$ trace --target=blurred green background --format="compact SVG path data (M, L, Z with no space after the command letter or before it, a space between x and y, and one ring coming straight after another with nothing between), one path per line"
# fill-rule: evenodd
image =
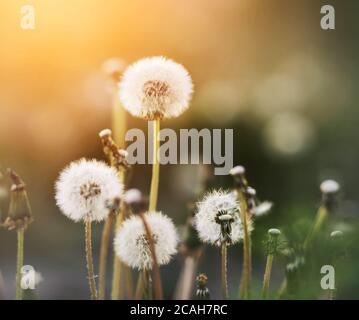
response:
M260 287L265 262L263 241L268 227L280 227L292 243L300 243L304 238L320 201L319 183L325 178L337 179L342 186L340 204L336 214L331 216L321 238L315 248L317 264L325 264L328 253L327 239L330 231L339 229L344 231L348 254L338 268L338 298L357 299L359 292L359 255L356 251L358 220L358 173L359 159L358 136L358 29L359 2L354 0L334 1L241 0L153 1L49 0L31 1L36 11L36 30L26 32L20 28L20 0L1 0L0 7L0 164L2 172L8 167L15 169L26 182L36 221L26 231L25 261L42 274L44 281L37 287L41 299L86 299L88 295L83 248L83 228L65 218L54 205L54 183L59 171L69 162L84 156L103 159L98 131L110 126L111 102L108 79L101 71L101 62L112 57L121 57L129 64L145 56L163 55L182 63L191 73L195 86L194 98L190 109L178 119L163 122L163 128L235 128L234 163L245 165L251 185L257 189L260 198L275 202L272 212L256 222L254 233L254 285ZM161 167L159 208L173 218L178 225L184 224L188 214L187 205L194 197L198 166L171 165ZM11 299L14 294L16 255L16 233L0 229L0 269L4 285L4 298ZM207 248L199 270L207 273L212 297L220 297L218 249ZM230 250L229 272L230 288L234 293L238 287L241 261L241 248L237 246ZM182 260L177 258L162 270L166 295L171 298ZM320 27L320 7L325 4L333 4L336 11L336 30L323 31ZM149 166L136 166L131 186L148 192L151 172ZM275 262L271 291L275 292L284 273L285 260L281 258ZM298 297L318 298L319 281L315 278ZM228 188L232 186L231 178L217 176L211 180L210 186ZM96 225L94 237L95 258L97 262L102 225ZM144 121L128 117L129 127L146 128ZM6 214L8 199L2 194L0 207ZM5 179L2 183L2 190L7 190L9 182Z

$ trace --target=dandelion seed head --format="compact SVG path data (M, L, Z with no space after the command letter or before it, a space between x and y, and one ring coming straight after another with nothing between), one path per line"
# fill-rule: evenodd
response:
M264 201L257 206L251 209L251 211L253 215L259 217L257 216L262 216L268 213L269 213L273 206L273 203L268 201Z
M339 183L334 180L324 180L320 185L320 189L322 193L327 194L331 194L336 193L339 191L340 187Z
M339 230L337 230L332 232L331 231L330 237L334 239L338 238L342 238L343 236L343 232Z
M106 204L113 199L122 196L123 188L117 177L116 171L103 162L92 160L83 159L71 163L61 172L56 184L56 193L55 197L58 206L65 215L76 222L82 220L89 219L92 221L102 221L107 217L109 210Z
M228 215L232 218L230 238L232 244L239 242L244 236L242 223L239 214L239 203L234 192L231 192L219 190L215 190L208 193L204 196L203 200L197 203L197 209L195 217L195 226L198 232L200 239L204 242L217 245L220 245L221 233L221 225L216 221L220 220L223 215L228 222ZM222 215L218 216L219 211L223 213Z
M150 120L161 118L167 118L176 117L183 113L189 106L193 90L192 80L186 69L181 65L169 59L162 57L153 57L140 60L127 68L119 85L121 102L124 106L132 115Z
M153 262L149 244L143 222L139 216L135 215L125 221L118 231L115 238L114 243L115 252L121 259L125 263L132 268L140 270L151 270ZM175 227L171 219L165 215L159 212L151 212L144 215L151 231L154 242L156 255L158 264L161 265L168 264L173 256L177 251L178 237Z

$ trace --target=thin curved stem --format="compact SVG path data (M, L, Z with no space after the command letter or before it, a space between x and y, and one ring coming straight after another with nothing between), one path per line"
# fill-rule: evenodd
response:
M270 282L271 273L274 255L272 254L268 254L267 257L265 270L263 282L262 293L262 299L265 300L267 299Z
M88 278L90 290L91 298L93 300L97 300L97 292L95 279L93 263L92 249L91 234L91 222L88 218L85 223L85 233L86 253L87 268L88 274Z
M155 211L157 206L158 193L159 181L160 161L159 157L160 137L159 138L160 130L160 121L161 120L157 119L153 121L154 126L153 129L153 155L152 174L151 187L150 192L149 207L149 211Z
M17 263L16 284L16 300L22 300L22 296L21 280L22 276L21 275L21 271L23 266L24 246L24 228L20 228L17 232Z
M249 229L248 212L247 204L246 199L242 191L239 191L240 211L241 218L243 226L244 235L243 240L243 264L241 280L240 291L240 295L242 299L250 299L250 293L251 271L251 242Z
M221 245L221 277L222 289L223 299L227 300L229 296L228 291L227 269L227 244L225 240Z

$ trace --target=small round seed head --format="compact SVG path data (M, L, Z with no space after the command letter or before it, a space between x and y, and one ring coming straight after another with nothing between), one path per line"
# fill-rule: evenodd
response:
M115 237L114 244L115 251L124 263L133 268L140 270L151 270L153 262L149 244L143 222L139 216L133 216L125 221L118 231ZM159 212L152 212L144 214L144 216L151 232L154 242L156 255L158 264L161 265L168 264L173 256L177 251L178 237L175 227L171 219Z
M217 191L215 190L208 193L204 196L203 200L197 203L197 207L194 224L200 239L204 242L216 245L220 245L220 241L222 237L222 231L221 224L219 223L222 216L227 217L231 217L232 220L230 224L231 230L230 229L229 239L232 244L239 242L243 237L243 228L241 220L239 216L239 203L234 192L223 191L221 190Z
M338 192L340 188L340 187L339 183L334 180L324 180L320 185L320 189L323 194L334 194Z
M82 220L101 221L105 219L109 213L108 203L117 198L122 196L123 188L122 184L119 182L116 171L104 163L96 160L90 160L83 159L70 163L60 174L56 184L56 201L58 206L64 215L76 222Z
M272 236L279 236L281 233L282 232L278 229L272 228L268 230L268 234Z
M140 60L127 68L119 85L121 101L125 108L134 116L144 118L148 120L176 117L183 113L189 106L193 90L193 86L191 78L186 69L181 65L171 60L161 57L153 57Z

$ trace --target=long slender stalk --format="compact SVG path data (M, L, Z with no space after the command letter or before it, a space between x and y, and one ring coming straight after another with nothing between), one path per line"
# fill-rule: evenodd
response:
M158 191L159 181L159 174L160 168L159 153L160 139L159 141L160 125L160 121L161 120L157 119L153 121L154 125L153 130L153 155L152 174L151 187L150 192L149 207L149 211L155 211L157 206Z
M112 126L114 139L116 143L120 148L124 147L126 128L126 112L120 102L117 89L116 87L113 91L112 104Z
M303 247L305 251L308 249L312 242L314 240L321 228L328 215L327 209L323 206L320 206L318 210L314 224L311 230L308 234L304 242L304 243Z
M91 222L88 218L85 223L85 234L86 254L87 268L88 274L88 278L90 290L91 298L93 300L97 300L97 292L95 279L93 263L92 249L91 234Z
M221 245L221 277L222 289L223 299L228 299L229 296L228 291L227 269L227 244L225 240Z
M17 264L16 285L16 300L22 300L23 293L22 291L21 284L21 280L22 276L21 275L21 271L23 266L24 246L24 228L20 228L17 232Z
M99 297L100 301L105 299L106 277L107 258L108 254L109 240L111 232L114 219L114 214L115 213L111 212L105 222L102 235L100 252L99 273Z
M267 257L265 270L263 282L262 293L262 299L265 300L267 299L268 292L270 281L272 267L274 255L272 254L268 254Z
M251 271L251 252L250 248L251 244L249 229L248 218L248 212L247 203L244 195L242 191L239 191L240 211L244 234L243 241L243 264L241 280L240 291L240 295L242 299L250 299L250 293Z
M111 300L119 300L121 297L121 293L120 289L121 283L121 270L123 266L121 262L121 260L116 254L114 257L113 273L112 284ZM115 219L116 220L115 225L115 233L122 224L123 221L124 205L122 200L120 207L120 209L117 213ZM124 171L119 171L118 173L118 177L121 183L123 183L125 179L125 175Z
M163 294L161 280L160 272L157 260L157 257L155 248L155 244L153 238L152 233L143 213L141 213L140 216L144 226L146 234L146 236L149 242L149 245L152 257L153 263L152 269L154 277L154 282L155 296L156 300L162 300L163 298Z
M124 268L125 278L126 291L127 295L126 296L129 300L133 299L133 289L132 276L132 272L131 268L125 265L122 267Z
M147 277L146 276L146 271L144 270L142 270L139 274L137 281L136 289L135 294L135 299L137 300L141 300L143 296L145 289L147 285L146 284Z

